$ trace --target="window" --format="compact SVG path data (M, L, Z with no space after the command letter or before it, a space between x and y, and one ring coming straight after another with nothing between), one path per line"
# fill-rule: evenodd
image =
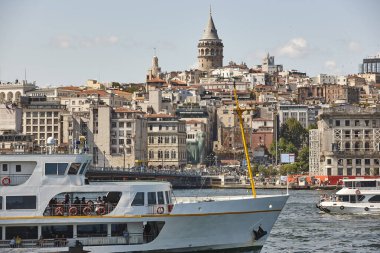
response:
M165 143L169 143L169 137L167 137L169 136L165 137Z
M16 172L21 172L21 165L16 165Z
M347 165L352 165L352 159L347 159Z
M133 201L132 202L131 206L144 206L144 192L137 192Z
M76 175L81 165L81 163L72 163L70 166L70 167L68 171L68 175Z
M356 159L355 163L356 161L356 165L361 165L361 159Z
M165 191L165 192L166 201L169 205L171 202L169 191Z
M6 227L6 240L10 240L14 237L19 236L24 240L25 239L38 239L38 227L36 226L17 226L15 227Z
M352 175L352 168L347 168L347 175L350 176Z
M172 150L171 153L171 158L174 159L176 158L176 151Z
M154 157L154 152L155 151L151 150L149 152L149 159L153 159Z
M45 163L45 175L64 175L67 167L68 165L68 163Z
M361 175L361 168L356 168L356 175L359 176Z
M345 126L350 126L350 120L345 120Z
M2 170L3 172L7 172L8 170L8 164L3 164L2 166Z
M120 224L111 224L111 236L123 236L123 232L126 231L127 231L127 225L126 223L122 223Z
M365 159L365 164L368 165L370 164L370 159Z
M335 122L335 126L340 126L340 120L336 120Z
M327 159L327 164L330 165L331 165L331 159Z
M169 152L167 149L164 153L165 155L165 159L169 159L170 157L169 156Z
M158 157L159 159L163 158L163 151L159 150L158 153Z
M159 136L158 139L158 143L163 143L163 137Z
M359 120L355 120L355 126L360 126L360 121Z
M176 137L174 136L172 136L172 143L176 143Z
M103 237L107 236L107 224L93 224L89 225L78 225L77 228L77 236L80 237Z
M342 176L343 174L343 168L338 168L338 176Z
M148 192L148 205L156 205L157 203L156 196L156 192Z
M36 209L36 196L7 196L6 199L6 208L7 210L18 209Z
M64 235L65 238L72 238L73 236L73 225L54 225L52 226L42 226L41 229L41 235L46 239L51 239L55 238L56 235Z
M365 175L370 175L370 168L365 168Z
M327 175L330 176L331 176L331 168L327 168Z
M158 202L158 204L165 204L164 195L164 193L162 192L157 192Z
M380 195L376 195L372 197L368 200L368 202L373 203L380 203Z

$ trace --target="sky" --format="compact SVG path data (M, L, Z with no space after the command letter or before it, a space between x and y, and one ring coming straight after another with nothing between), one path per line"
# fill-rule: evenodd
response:
M237 63L245 62L249 67L260 64L267 52L275 56L275 64L283 64L285 70L295 69L313 76L320 73L341 75L357 73L359 65L365 57L380 54L379 12L380 8L380 1L374 0L286 0L259 0L236 0L232 1L212 0L208 1L202 0L183 1L173 0L144 0L132 1L110 0L106 1L90 0L33 0L0 0L0 81L11 81L24 78L25 72L28 81L35 81L39 87L66 85L84 85L87 79L96 79L102 82L145 82L146 71L150 68L155 47L162 71L180 71L197 67L197 44L208 21L210 5L212 6L212 14L218 34L224 45L224 64L233 61Z

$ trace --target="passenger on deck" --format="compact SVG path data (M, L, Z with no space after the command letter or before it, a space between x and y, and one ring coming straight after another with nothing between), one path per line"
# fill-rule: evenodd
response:
M58 234L57 234L54 239L54 245L55 247L59 247L60 245L60 240Z
M62 234L60 241L61 246L65 247L67 243L67 240L64 234Z
M75 197L74 203L72 203L79 206L81 202L79 199L79 197Z
M17 235L15 240L16 244L17 249L18 248L21 247L22 243L22 241L21 237Z
M85 197L82 197L81 202L82 205L86 205L86 201Z
M42 235L41 235L37 242L37 246L38 246L42 247L44 244L44 240Z
M69 204L70 200L70 197L68 193L66 193L64 197L64 202L62 203L66 204Z
M11 248L15 248L16 246L16 239L17 238L13 237L10 242L10 246Z

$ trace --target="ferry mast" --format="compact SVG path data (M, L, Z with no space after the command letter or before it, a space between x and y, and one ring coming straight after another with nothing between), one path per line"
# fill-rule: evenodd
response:
M238 115L239 119L239 122L244 150L247 163L248 173L249 171L250 182L252 190L253 197L256 198L255 182L254 181L251 166L249 154L246 141L244 130L243 121L242 115L244 111L251 111L256 109L242 109L239 105L235 80L233 84L234 90L234 94L236 106L236 111Z

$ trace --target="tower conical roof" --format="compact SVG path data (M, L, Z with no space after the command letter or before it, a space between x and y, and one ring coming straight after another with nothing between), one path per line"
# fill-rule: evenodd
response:
M219 39L216 28L215 27L212 17L212 16L210 11L209 19L206 27L202 36L201 40L219 40Z

